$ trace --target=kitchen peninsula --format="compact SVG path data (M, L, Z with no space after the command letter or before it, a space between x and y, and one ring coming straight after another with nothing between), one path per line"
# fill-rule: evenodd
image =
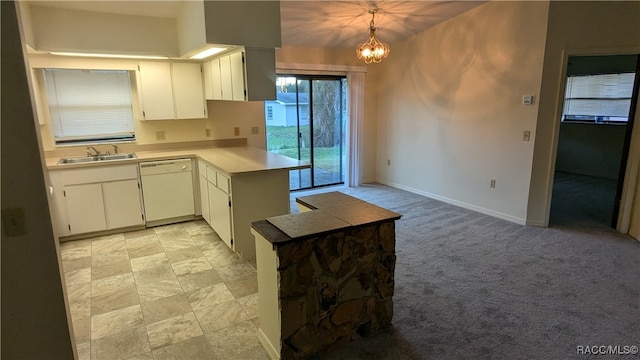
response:
M233 146L229 147L207 147L183 149L140 151L135 152L136 157L113 161L100 161L77 163L59 164L60 158L54 157L48 158L46 163L49 170L52 188L54 220L60 237L73 235L82 237L84 233L78 235L71 232L70 214L74 211L67 197L70 185L77 186L79 182L67 183L65 179L78 178L86 178L83 174L89 171L99 172L109 174L106 183L112 184L114 180L111 170L125 170L136 175L138 163L177 159L191 159L193 166L193 195L196 206L195 215L202 215L229 247L245 260L255 258L254 239L250 232L251 222L269 217L288 214L290 210L289 195L289 170L311 167L309 163L293 159L250 146ZM87 236L92 236L104 230L117 229L108 225L98 231L86 230ZM101 193L100 198L106 195L104 182L97 190ZM115 203L105 198L104 204ZM90 180L93 187L98 180ZM107 224L110 218L106 214ZM173 191L167 187L166 192Z
M394 273L396 257L395 252L395 221L402 215L339 192L319 194L296 198L302 213L277 216L252 223L252 232L256 238L260 320L258 332L259 340L272 359L292 359L308 357L333 346L367 336L390 326L393 314Z

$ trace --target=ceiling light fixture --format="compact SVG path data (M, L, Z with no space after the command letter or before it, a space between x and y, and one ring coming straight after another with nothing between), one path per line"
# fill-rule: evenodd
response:
M213 55L221 52L227 49L228 48L218 47L210 47L190 57L192 59L202 59Z
M375 36L376 26L375 28L374 22L375 14L380 10L376 8L370 10L367 12L373 16L370 22L370 34L369 40L357 46L356 51L357 57L364 60L366 64L375 63L380 63L382 59L387 58L389 54L390 50L389 46L386 44L378 41Z

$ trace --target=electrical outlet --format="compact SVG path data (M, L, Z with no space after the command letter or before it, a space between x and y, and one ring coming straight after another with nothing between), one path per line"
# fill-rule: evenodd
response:
M495 179L491 179L490 182L490 188L496 188L496 181Z
M258 134L259 134L259 127L255 126L251 128L251 134L255 135Z
M526 142L530 141L531 131L529 130L524 130L523 135L523 141Z
M1 214L3 234L7 237L11 237L20 235L24 235L27 233L26 228L26 220L23 208L3 209Z
M234 135L236 136L240 135L240 131L239 127L234 127Z
M166 139L165 135L165 131L156 131L156 139L159 140L164 140Z
M206 137L211 137L211 129L205 129L205 133Z

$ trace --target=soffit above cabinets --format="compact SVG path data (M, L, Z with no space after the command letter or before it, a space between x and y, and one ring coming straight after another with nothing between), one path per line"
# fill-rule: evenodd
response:
M180 12L184 3L190 0L156 1L151 0L145 1L76 1L29 1L30 4L34 5L47 7L88 11L117 14L169 18L176 18L178 13Z
M261 48L281 47L280 14L279 2L273 1L213 1L191 0L155 1L117 1L89 0L85 1L20 1L19 6L26 43L37 52L57 52L114 55L145 56L187 59L211 47L243 46Z

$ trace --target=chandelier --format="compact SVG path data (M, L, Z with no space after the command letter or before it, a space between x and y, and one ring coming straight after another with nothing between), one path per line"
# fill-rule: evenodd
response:
M378 41L375 36L376 27L374 25L374 18L379 9L375 8L368 11L372 16L370 23L370 31L369 40L361 44L356 47L356 52L358 59L364 59L365 64L380 63L382 59L387 58L389 54L390 50L389 46L386 44Z

